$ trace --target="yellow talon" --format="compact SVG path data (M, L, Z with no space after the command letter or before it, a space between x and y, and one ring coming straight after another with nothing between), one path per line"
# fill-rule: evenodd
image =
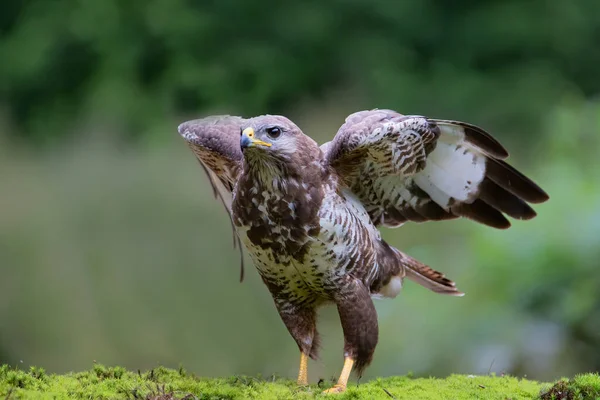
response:
M307 374L308 360L309 358L307 354L303 353L301 353L299 372L298 377L297 384L301 386L307 386L308 384L308 372Z
M346 390L348 381L354 362L355 361L347 356L344 361L344 365L338 381L332 388L328 389L323 392L325 394L336 394L344 392Z
M324 391L323 390L323 394L338 394L343 392L346 390L346 386L345 386L337 384L332 387Z

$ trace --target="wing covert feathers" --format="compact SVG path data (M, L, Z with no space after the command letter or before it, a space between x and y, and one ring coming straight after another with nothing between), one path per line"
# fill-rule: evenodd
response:
M361 200L375 224L391 227L399 226L407 221L419 222L464 217L498 229L505 229L511 226L506 216L527 221L537 215L528 203L541 203L548 200L548 196L537 184L504 161L510 154L495 138L481 128L464 122L426 118L421 116L406 116L390 110L359 111L349 116L332 141L322 147L326 159L345 183Z
M231 214L232 191L239 176L243 157L239 142L240 130L244 121L241 117L225 116L213 116L202 119L188 121L179 125L178 132L186 141L198 160L209 179L215 196L222 204L228 213L230 218L233 232L233 246L238 248L240 255L240 283L244 278L244 264L243 253L240 240L235 231Z

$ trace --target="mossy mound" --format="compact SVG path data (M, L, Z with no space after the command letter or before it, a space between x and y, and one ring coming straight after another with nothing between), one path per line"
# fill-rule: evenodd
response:
M300 389L293 381L274 378L268 379L238 376L229 378L201 378L188 373L181 368L176 370L159 367L146 372L130 372L121 367L107 367L97 364L89 371L59 375L47 374L41 368L32 368L27 372L4 365L0 367L0 398L19 399L144 399L152 400L199 399L310 399L317 397L327 397L320 393L330 385L313 385ZM334 396L338 399L425 399L429 400L444 399L562 399L577 400L600 399L600 377L596 374L585 374L570 380L562 380L554 384L547 384L511 377L453 375L443 379L433 378L392 377L378 379L358 385L352 384L344 394Z
M561 379L549 388L542 391L541 400L600 400L600 378L598 374L581 374L572 379Z

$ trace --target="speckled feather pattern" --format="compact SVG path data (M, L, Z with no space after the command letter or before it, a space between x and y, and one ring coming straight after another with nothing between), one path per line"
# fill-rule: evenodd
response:
M486 132L475 126L460 122L405 115L389 110L361 111L349 116L332 141L320 147L291 121L281 116L264 116L248 119L224 116L186 122L178 129L207 171L214 189L229 212L238 237L242 241L273 298L278 312L301 351L316 358L319 341L316 326L316 307L332 302L338 307L345 338L344 354L356 360L355 367L359 374L371 361L378 339L377 316L371 297L396 297L405 276L439 294L461 295L454 283L443 275L387 244L381 237L377 227L381 225L395 227L409 221L445 220L462 216L496 228L507 228L510 224L504 214L519 219L530 219L536 214L527 203L543 202L549 197L534 183L503 160L509 155L504 148ZM240 134L249 127L259 142L269 144L240 148ZM279 129L277 137L267 136L272 127Z

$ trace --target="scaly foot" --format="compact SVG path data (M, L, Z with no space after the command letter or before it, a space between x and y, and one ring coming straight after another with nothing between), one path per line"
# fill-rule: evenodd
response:
M331 388L324 391L323 394L338 394L343 392L346 390L347 384L352 368L354 364L354 360L349 357L345 357L344 364L343 368L337 383Z
M307 372L308 360L308 355L304 353L301 353L299 372L298 376L297 383L300 386L307 386L308 384L308 376Z
M344 392L346 389L346 385L337 384L332 387L324 391L323 390L323 394L338 394Z

